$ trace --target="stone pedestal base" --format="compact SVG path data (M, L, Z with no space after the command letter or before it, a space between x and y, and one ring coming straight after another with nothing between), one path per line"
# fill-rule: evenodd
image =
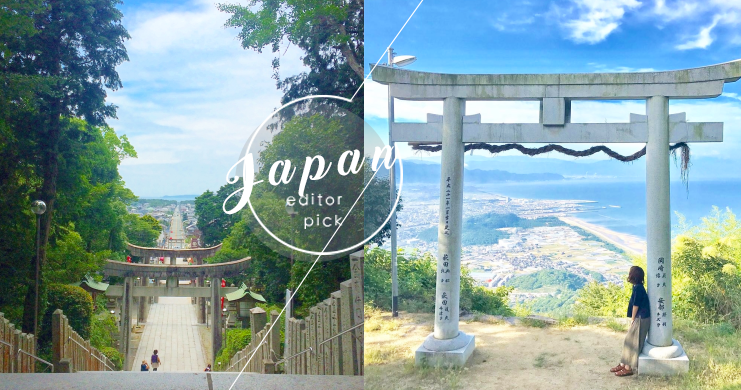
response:
M464 366L475 348L475 336L460 332L456 338L448 340L443 340L435 339L432 333L429 335L421 346L415 351L415 365L420 366L451 367L460 367Z
M639 357L638 371L639 375L653 375L657 376L676 375L687 373L689 369L689 360L678 341L673 340L673 345L665 347L659 347L646 343Z

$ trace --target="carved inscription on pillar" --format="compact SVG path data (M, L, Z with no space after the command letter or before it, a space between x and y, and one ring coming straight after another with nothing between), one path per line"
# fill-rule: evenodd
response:
M451 270L450 269L449 254L443 254L443 260L439 272L439 288L440 294L437 299L438 303L438 321L443 322L450 322L450 300L451 296L450 277Z
M667 292L662 288L666 286L667 273L665 271L665 258L659 257L657 262L658 266L656 270L655 277L657 290L660 292L657 302L656 310L653 316L657 327L667 326L666 320L668 309L665 294Z
M451 201L451 178L449 175L446 179L445 202L444 230L443 231L445 235L450 235L449 221L450 217Z

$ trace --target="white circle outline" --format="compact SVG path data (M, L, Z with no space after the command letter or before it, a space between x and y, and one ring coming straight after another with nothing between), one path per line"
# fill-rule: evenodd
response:
M344 253L350 251L358 246L363 245L377 235L390 220L399 203L401 193L403 186L403 164L401 158L397 157L392 163L395 165L395 161L398 161L400 166L400 182L395 203L386 219L373 234L358 244L340 250L329 252L319 252L311 251L296 247L285 242L279 238L265 226L255 211L249 196L247 201L253 215L263 229L278 242L291 249L307 254L321 256L329 256ZM253 134L244 153L248 153L257 134L273 116L288 106L301 101L317 98L338 99L352 104L352 99L331 95L312 95L296 99L282 106L272 113L264 120ZM393 164L391 169L394 169Z

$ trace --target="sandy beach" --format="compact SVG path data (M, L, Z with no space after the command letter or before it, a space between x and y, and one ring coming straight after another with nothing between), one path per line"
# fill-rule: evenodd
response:
M632 254L642 255L646 255L646 241L638 236L613 231L604 227L589 223L574 217L558 217L563 221L568 224L578 227L588 231L602 239Z

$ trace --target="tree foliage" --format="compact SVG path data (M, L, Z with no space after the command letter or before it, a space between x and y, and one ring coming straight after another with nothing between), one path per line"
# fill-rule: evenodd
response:
M0 160L11 163L0 169L0 188L10 190L19 197L16 202L23 205L30 197L46 201L47 211L41 218L41 247L39 259L32 257L31 267L27 267L27 279L34 280L35 263L45 265L47 257L46 249L49 244L53 246L54 228L58 211L63 226L80 215L71 205L76 191L89 191L78 182L96 175L117 174L116 170L105 172L106 165L96 165L90 177L76 175L84 163L74 155L93 141L97 134L94 126L105 126L105 118L115 117L115 106L105 104L106 89L115 90L122 85L114 67L128 59L122 42L129 37L121 22L122 15L116 8L117 0L64 0L17 2L8 0L0 8L0 35L3 39L0 63L0 81L3 85L0 106ZM32 289L27 289L24 305L23 331L30 332L35 298ZM94 187L89 194L105 194L92 179L88 182ZM89 243L93 240L79 222L81 237ZM116 236L114 229L108 236L108 249L112 249ZM103 133L110 141L123 139ZM86 154L86 159L96 159L96 154ZM114 186L108 186L107 191L115 191ZM61 197L64 192L69 198Z
M273 59L273 69L278 88L284 92L282 103L286 103L301 97L318 94L351 97L357 91L364 77L364 0L281 0L277 1L251 0L247 5L219 3L218 9L231 15L225 26L240 29L238 36L244 48L261 52L266 46L279 55L282 46L294 44L303 51L303 63L310 71L284 78L280 77L280 56ZM346 108L362 117L363 110L363 90Z
M672 312L676 317L701 322L725 322L733 324L737 328L741 327L741 228L741 224L730 210L722 211L715 206L710 215L702 219L702 224L690 226L680 214L679 228L673 241L672 262ZM603 285L593 282L578 291L578 300L575 305L575 310L590 315L613 316L626 316L627 303L631 293L630 284L626 283L622 286L611 284ZM637 265L645 267L645 260L641 260Z
M517 276L507 281L506 285L513 287L519 290L535 290L547 286L557 286L562 287L568 290L577 290L583 287L587 282L586 278L580 276L564 270L548 269L543 269L530 274Z
M435 294L437 274L437 259L429 252L422 254L415 250L409 253L401 251L397 257L397 263L399 278L399 309L413 312L428 312L433 310L435 306ZM366 302L371 302L374 306L387 310L391 310L391 263L390 252L376 247L365 250L364 265L365 274L364 287ZM507 305L508 296L512 289L511 287L502 287L495 289L490 289L477 285L466 268L462 268L461 281L460 310L465 313L474 311L488 314L511 315L511 310Z
M128 242L135 245L147 247L156 247L156 241L162 229L158 221L153 217L149 215L139 216L135 214L126 214L123 219L124 227L124 232Z
M730 210L722 211L714 206L711 215L703 219L700 225L688 228L676 237L672 258L672 266L673 312L680 317L703 322L730 322L739 329L741 324L741 224Z
M207 190L195 199L195 213L198 218L197 226L202 233L201 239L205 247L214 246L224 241L230 229L240 218L240 214L227 214L223 212L223 205L227 197L239 188L237 183L223 185L216 193ZM237 202L233 197L227 207L231 208L235 206Z
M50 284L48 288L48 305L43 316L43 321L41 324L41 336L40 343L47 344L51 339L52 313L60 308L69 321L70 326L84 339L90 339L91 324L93 316L93 303L90 294L80 287L68 285Z
M125 205L136 199L119 177L118 168L123 159L137 156L125 135L118 135L104 123L106 118L115 117L115 106L105 103L106 91L122 87L115 66L128 59L122 42L129 37L121 23L122 15L116 7L118 0L0 0L0 194L0 219L3 233L0 237L0 309L26 332L31 332L33 327L35 266L39 261L41 270L41 333L39 337L42 352L48 348L51 314L57 307L62 309L80 335L86 338L91 337L92 305L89 294L80 288L66 285L80 280L83 275L98 272L104 258L122 258L126 240L124 221L127 215ZM47 211L41 218L41 257L35 258L35 215L30 212L30 202L41 198L47 205ZM109 340L95 347L111 349L113 343Z

